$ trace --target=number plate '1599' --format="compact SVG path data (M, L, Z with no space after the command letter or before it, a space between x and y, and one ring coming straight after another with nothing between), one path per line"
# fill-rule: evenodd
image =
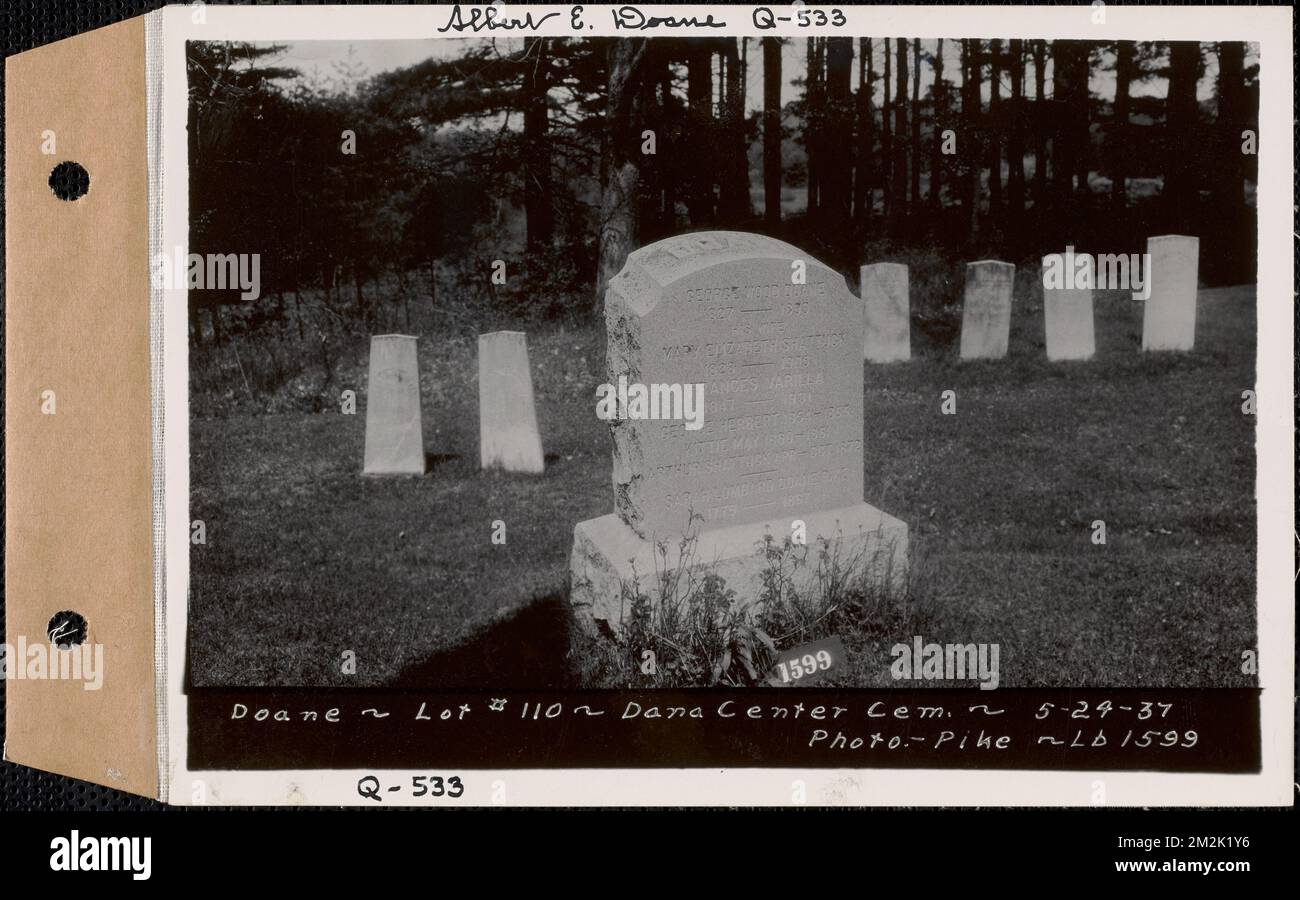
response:
M790 686L808 684L822 680L838 670L844 658L844 647L838 635L798 646L781 652L769 674L768 683L774 686Z

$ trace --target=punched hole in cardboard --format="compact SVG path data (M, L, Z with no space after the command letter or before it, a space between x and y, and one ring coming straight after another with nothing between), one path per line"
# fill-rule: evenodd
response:
M54 167L50 174L48 183L51 190L57 198L66 201L75 201L84 196L89 190L90 178L86 169L78 163L73 161L63 161Z
M47 625L47 634L51 644L55 645L61 650L66 650L84 643L87 636L88 626L86 618L75 611L65 610L54 613Z

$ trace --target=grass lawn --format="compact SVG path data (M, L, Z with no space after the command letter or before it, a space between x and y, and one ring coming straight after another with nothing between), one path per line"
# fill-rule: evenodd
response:
M1187 354L1141 354L1141 307L1123 294L1097 294L1097 358L1087 362L1049 364L1045 359L1041 300L1019 280L1008 360L976 363L956 362L954 317L913 325L913 362L865 368L865 500L910 523L914 574L907 615L841 635L851 656L840 684L890 687L889 647L921 633L927 641L1000 643L1001 686L1241 686L1255 683L1240 671L1242 651L1255 647L1254 417L1241 414L1241 391L1254 387L1255 291L1250 287L1201 290L1195 351ZM565 598L573 525L613 510L609 438L594 414L595 385L604 380L603 334L595 329L530 331L529 341L547 469L542 477L479 472L475 344L470 336L424 336L419 343L428 474L421 478L362 478L366 352L361 338L340 361L337 388L357 390L359 411L196 417L191 424L191 517L205 520L207 544L191 548L190 658L195 685L613 686L625 677L601 663L610 648L572 626ZM940 394L957 394L957 415L941 415ZM1094 546L1091 524L1104 520L1108 542ZM356 653L356 675L340 674L345 651ZM491 543L493 521L506 523L506 544Z

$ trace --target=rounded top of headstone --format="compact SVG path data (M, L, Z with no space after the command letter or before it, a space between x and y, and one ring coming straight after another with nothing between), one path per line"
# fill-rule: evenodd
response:
M985 266L995 266L1012 269L1016 268L1013 263L992 259L985 259L976 261L968 262L968 267Z
M1171 234L1171 235L1150 236L1147 242L1170 241L1186 241L1199 242L1199 238L1196 236Z
M398 334L384 334L372 336L372 341L387 340L410 340L414 341L418 340L418 336Z
M760 234L730 231L691 232L664 239L633 251L622 270L610 283L608 291L617 295L639 315L645 315L656 306L666 290L679 281L719 267L736 267L743 271L747 262L756 260L789 262L802 261L809 269L818 268L847 293L843 276L805 252L783 241Z

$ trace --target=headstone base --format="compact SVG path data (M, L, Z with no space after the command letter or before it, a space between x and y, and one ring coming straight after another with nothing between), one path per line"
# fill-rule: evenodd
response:
M664 568L676 569L680 561L680 540L666 541L667 558L661 558L653 542L642 539L615 513L577 523L570 565L570 599L579 622L604 621L614 633L621 630L624 616L630 614L622 586L635 577L640 590L657 606L658 572ZM805 515L809 565L813 567L823 545L830 546L841 561L855 561L869 584L900 591L905 584L908 564L908 525L864 502L853 506ZM780 525L755 523L701 531L688 563L704 572L711 570L725 579L727 587L735 591L737 602L752 602L761 595L763 573L768 564L759 551L765 534L782 543L791 523L783 520Z

